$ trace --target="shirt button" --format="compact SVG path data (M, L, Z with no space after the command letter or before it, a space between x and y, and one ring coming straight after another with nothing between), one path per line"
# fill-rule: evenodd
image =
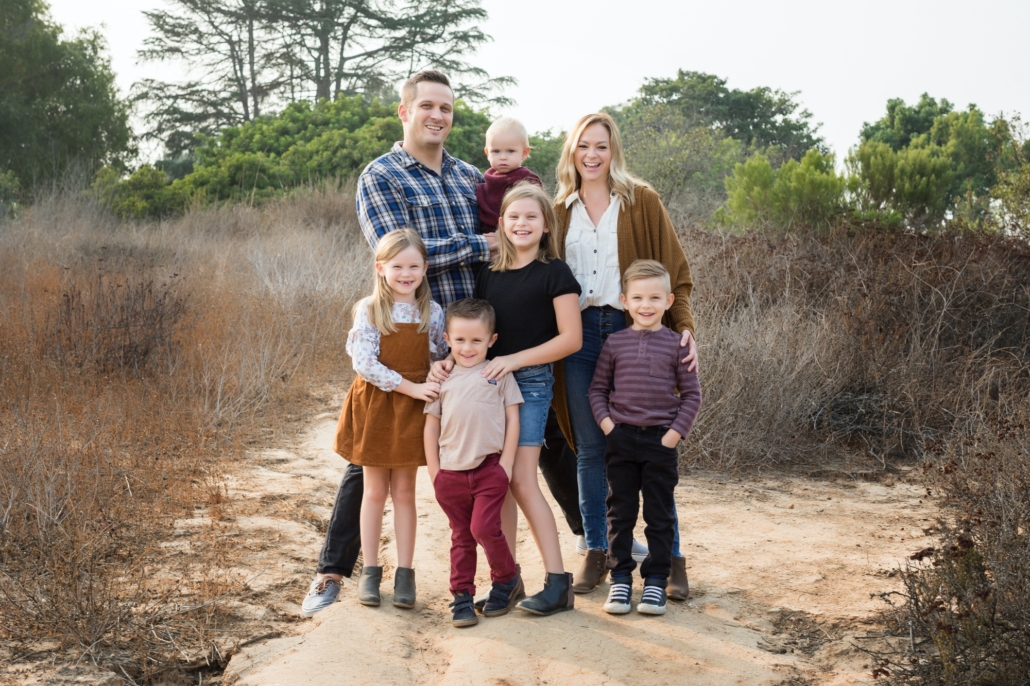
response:
M588 292L592 294L594 292L591 290Z
M596 255L597 251L595 248L593 252L594 252Z
M593 271L593 274L596 274L596 271Z

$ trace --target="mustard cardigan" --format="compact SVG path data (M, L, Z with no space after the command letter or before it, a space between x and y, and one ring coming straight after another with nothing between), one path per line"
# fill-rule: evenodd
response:
M636 259L652 259L660 262L669 270L674 302L663 318L663 324L679 333L688 329L694 335L694 319L689 305L693 286L689 265L669 216L657 192L645 186L636 186L633 205L621 202L617 223L617 242L620 273L624 272ZM570 446L576 449L567 405L563 365L559 361L555 366L555 379L552 402L560 426ZM553 233L559 257L566 260L565 243L571 216L570 208L559 202L554 207L556 222ZM627 323L631 322L627 313Z

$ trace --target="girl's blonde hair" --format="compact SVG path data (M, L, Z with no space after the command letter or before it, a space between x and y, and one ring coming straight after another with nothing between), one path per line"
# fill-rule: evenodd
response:
M565 141L556 171L558 189L555 202L562 205L571 195L580 189L581 179L575 166L574 155L584 131L591 125L599 123L607 129L609 135L611 158L609 170L609 187L626 205L633 205L635 198L635 188L639 186L650 187L646 182L629 173L626 167L624 152L617 125L612 117L605 113L594 113L582 117L575 125Z
M382 335L389 335L397 332L397 327L392 315L394 300L393 293L386 280L385 276L377 270L373 292L369 300L367 315L369 322L379 330ZM411 229L403 228L388 232L379 240L375 252L375 263L386 263L408 248L415 248L420 254L425 262L429 261L426 247L417 233ZM422 281L416 289L415 297L420 316L418 332L423 333L429 330L431 314L431 293L427 277L423 275Z
M504 219L507 209L513 202L524 199L534 199L539 205L546 230L541 239L536 259L545 263L558 257L552 231L556 222L551 199L541 187L530 181L521 181L506 192L503 198L499 215L500 224L497 233L499 241L499 254L489 269L493 271L506 271L513 268L517 260L517 250L504 230Z

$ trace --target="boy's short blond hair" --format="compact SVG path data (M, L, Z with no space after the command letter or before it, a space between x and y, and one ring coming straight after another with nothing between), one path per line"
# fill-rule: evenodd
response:
M664 265L658 261L641 259L633 262L625 271L622 276L622 289L624 294L627 290L628 286L631 282L653 278L657 278L661 279L667 293L671 293L671 279L668 271Z
M494 135L513 134L519 137L524 147L529 147L529 140L528 133L524 125L517 119L510 117L503 117L494 121L487 130L485 136L485 140L489 143Z

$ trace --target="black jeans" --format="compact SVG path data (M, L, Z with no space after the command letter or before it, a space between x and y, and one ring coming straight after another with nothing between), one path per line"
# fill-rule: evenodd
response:
M325 574L339 574L350 578L360 550L360 512L363 493L363 472L361 466L349 465L341 481L327 529L324 544L319 556L317 572ZM550 410L545 431L545 446L541 448L540 467L547 485L562 511L570 528L575 535L583 535L583 529L578 500L577 462L575 454L569 447L558 426L553 410Z
M671 568L671 555L676 522L674 490L678 482L678 456L676 448L667 448L661 444L661 439L668 429L664 427L638 427L626 424L617 424L607 437L605 457L609 494L606 500L609 531L609 554L607 564L613 575L632 574L636 564L631 555L634 529L640 508L639 495L643 494L643 517L646 524L645 532L649 553L641 565L641 575L645 578L651 577L667 579Z

